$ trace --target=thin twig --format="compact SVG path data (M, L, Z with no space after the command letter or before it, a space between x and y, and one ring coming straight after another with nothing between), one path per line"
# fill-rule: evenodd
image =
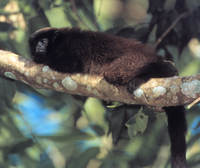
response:
M77 17L80 23L81 22L86 28L91 29L82 21L77 12L76 6L74 0L70 0L72 5L72 9L74 13Z
M99 16L101 12L103 1L104 0L101 0L99 11L97 14L96 20L98 20Z
M28 128L35 142L37 142L37 140L33 132L31 127L24 117L22 112L20 111L18 107L17 108L17 109L19 113L22 118L22 119L25 123L25 124Z
M152 48L156 49L156 48L163 39L176 25L181 19L186 17L190 15L192 12L193 11L189 11L185 12L179 15L177 19L173 22L172 23L170 26L171 27L168 27L165 31L161 36L161 38L160 36L154 45L154 47Z
M101 0L99 10L96 17L94 24L97 30L99 30L99 27L97 25L97 21L99 18L101 12L103 1L104 0Z
M191 103L187 106L187 109L189 109L196 104L200 102L200 97L198 98Z

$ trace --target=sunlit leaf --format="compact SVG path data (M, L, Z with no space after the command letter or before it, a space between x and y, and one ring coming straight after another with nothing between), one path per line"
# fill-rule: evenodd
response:
M131 140L132 139L133 141L133 137L139 132L143 133L145 130L147 126L148 120L148 116L146 115L142 112L143 110L142 106L138 113L127 122L126 125L128 129L128 134Z
M73 141L88 140L93 140L97 138L97 136L91 133L87 133L78 131L73 131L72 133L68 134L53 135L51 136L36 136L39 138L45 138L50 139L57 142L62 142Z
M70 164L67 163L67 166L65 167L70 168L85 168L90 160L96 157L96 156L100 151L98 147L94 147L87 149L87 150L78 156L77 158L70 162Z

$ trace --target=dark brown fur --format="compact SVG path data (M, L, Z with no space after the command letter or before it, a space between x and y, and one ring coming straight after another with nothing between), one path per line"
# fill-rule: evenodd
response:
M77 28L68 29L70 28L55 29L57 28L46 28L39 31L32 35L29 40L31 53L35 62L40 63L48 64L51 68L60 72L79 73L97 74L98 75L104 76L107 81L113 84L126 85L130 83L134 78L143 74L152 77L160 77L173 76L177 73L175 68L169 63L164 62L162 58L156 54L149 48L147 46L133 40L120 37L113 36L98 32L86 31L82 31ZM45 54L41 56L40 54L35 52L35 48L37 44L38 40L43 38L47 36L49 40L49 44ZM156 74L160 72L160 75ZM169 66L171 67L169 71Z
M46 28L36 32L30 37L29 42L31 54L33 56L33 60L37 63L42 63L59 72L93 74L102 76L110 83L116 85L125 85L130 94L143 83L148 81L151 78L171 77L177 75L177 71L171 63L164 61L162 57L157 55L157 54L145 45L130 39L108 35L104 33L89 31L82 31L77 28L63 28L59 29L55 28ZM169 133L172 145L172 168L185 168L185 152L186 150L185 135L187 128L184 112L184 108L181 106L176 107L164 107L165 110L168 116L168 121ZM44 42L47 38L48 43Z

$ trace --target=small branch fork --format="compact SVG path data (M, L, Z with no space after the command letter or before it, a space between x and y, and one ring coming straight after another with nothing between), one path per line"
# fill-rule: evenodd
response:
M160 36L154 45L154 47L153 47L155 51L156 47L160 44L161 41L162 43L163 38L172 30L181 19L185 18L190 15L191 15L193 11L189 11L185 12L179 15L176 19L170 26L171 27L168 27L165 31L161 36L161 38Z

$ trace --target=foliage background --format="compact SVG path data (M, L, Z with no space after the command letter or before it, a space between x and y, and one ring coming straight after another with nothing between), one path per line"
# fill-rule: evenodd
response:
M141 114L148 120L147 128L144 119L138 122L137 117L131 118L139 112L140 106L133 106L123 105L113 108L108 108L106 102L96 99L70 95L47 90L38 90L17 81L14 81L0 77L0 167L39 168L75 168L107 168L151 167L158 168L170 166L170 145L167 130L165 113L156 113L145 107ZM181 0L94 0L18 0L4 0L0 2L0 48L16 53L30 59L28 44L28 39L31 34L37 30L44 27L79 27L83 29L88 29L105 32L114 35L137 39L142 42L154 47L156 41L174 22L183 12L192 11L186 18L182 18L162 40L155 49L160 54L164 56L169 60L173 60L181 75L191 75L199 73L200 53L199 37L200 29L200 9L198 0L185 1ZM187 158L188 160L188 167L199 167L200 163L199 132L200 129L199 104L187 111L187 118L189 130L187 138L188 146ZM129 120L129 131L134 132L136 127L141 127L146 128L145 132L140 131L134 138L132 133L128 135L125 123Z

